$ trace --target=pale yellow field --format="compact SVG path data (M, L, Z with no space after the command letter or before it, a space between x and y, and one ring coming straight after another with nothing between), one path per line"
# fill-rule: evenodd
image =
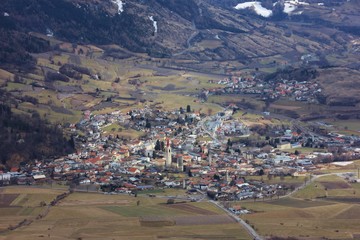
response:
M15 75L5 70L1 69L0 70L0 80L12 80L14 76Z

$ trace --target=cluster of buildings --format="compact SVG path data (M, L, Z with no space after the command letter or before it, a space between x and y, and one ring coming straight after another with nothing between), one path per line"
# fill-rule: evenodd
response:
M288 97L296 101L317 102L316 97L317 94L321 93L321 89L319 85L315 82L311 81L305 81L301 82L294 80L270 81L266 81L254 76L250 77L232 77L223 79L218 81L209 80L220 85L223 85L223 87L216 88L208 90L205 90L204 95L227 94L253 94L260 95L262 99L267 100L275 100L281 97Z
M0 173L0 184L30 184L41 181L66 181L75 185L98 186L109 191L125 192L168 187L189 189L189 195L193 191L207 193L211 198L232 200L238 199L272 197L296 187L282 184L269 185L260 180L256 181L249 181L249 176L261 176L265 178L290 176L295 177L303 176L318 169L319 165L315 164L320 159L334 157L333 153L319 152L309 154L291 153L285 150L302 146L306 138L301 138L301 134L290 130L278 132L279 139L278 146L272 146L256 147L242 142L232 141L233 137L239 138L251 136L252 132L238 120L232 118L233 110L229 108L210 116L191 111L189 106L186 110L181 108L173 111L165 111L155 108L136 109L125 113L119 111L108 114L93 115L89 112L85 112L84 117L79 123L69 126L69 131L73 133L76 147L76 152L70 155L46 161L39 161L34 164L15 169L8 173ZM119 136L120 129L128 129L135 130L141 133L138 139L127 139ZM334 136L325 140L336 140L344 139ZM355 155L360 157L360 151L356 152L348 145ZM319 137L313 136L312 143L319 141ZM118 126L114 131L108 129L113 127Z

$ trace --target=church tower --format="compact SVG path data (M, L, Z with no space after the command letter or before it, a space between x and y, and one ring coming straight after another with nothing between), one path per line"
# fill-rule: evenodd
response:
M225 179L226 183L229 183L230 178L229 177L229 173L227 169L226 172Z
M211 146L212 145L208 144L208 157L207 158L209 166L213 165L212 164L212 157L211 150Z
M168 169L171 167L172 161L172 153L170 144L170 140L168 138L167 141L165 149L165 168Z
M181 156L180 155L177 159L177 169L181 172L183 172L184 168L183 163L183 157Z

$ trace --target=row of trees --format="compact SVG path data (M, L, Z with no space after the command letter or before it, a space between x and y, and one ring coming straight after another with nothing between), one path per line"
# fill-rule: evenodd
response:
M279 69L275 72L267 75L264 78L265 81L281 81L284 79L293 79L299 81L299 82L304 81L308 81L312 79L315 79L319 74L319 73L315 68L307 67L295 68L290 66L283 69Z
M190 113L191 111L191 106L189 105L187 105L186 109L186 113ZM179 110L182 115L183 113L184 115L185 111L182 106L181 108L180 106Z

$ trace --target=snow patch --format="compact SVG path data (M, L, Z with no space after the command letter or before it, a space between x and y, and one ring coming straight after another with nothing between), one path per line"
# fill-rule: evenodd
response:
M251 8L259 15L265 17L269 17L273 14L272 10L267 9L261 5L261 2L257 1L251 1L253 2L249 2L241 3L235 6L235 9L246 9ZM288 1L284 1L284 8L283 12L290 15L291 14L296 10L299 5L309 5L309 3L300 1L298 0L286 0ZM280 3L279 1L272 4L275 6ZM302 13L297 13L300 14Z
M256 13L261 16L266 17L270 17L272 14L272 10L267 9L262 6L261 3L262 2L254 1L253 2L249 2L241 3L234 7L238 10L242 9L253 8Z
M290 14L295 10L298 8L296 6L286 2L284 4L284 13L289 14Z
M302 2L297 0L291 0L287 1L284 1L293 5L308 5L310 4L306 2Z
M154 32L157 33L158 30L157 21L155 21L153 16L150 16L149 18L153 23L154 28Z
M284 6L284 13L287 13L289 15L293 13L297 8L297 6L302 5L308 5L310 4L306 2L302 2L297 0L287 0L289 1L285 1ZM302 14L302 12L300 13L294 13L297 15Z
M47 28L46 31L46 35L49 37L53 37L54 35L53 31L51 29Z
M118 14L120 14L125 10L123 8L124 4L121 0L112 0L112 2L118 6Z
M360 45L360 39L355 39L351 41L351 44L356 45Z

